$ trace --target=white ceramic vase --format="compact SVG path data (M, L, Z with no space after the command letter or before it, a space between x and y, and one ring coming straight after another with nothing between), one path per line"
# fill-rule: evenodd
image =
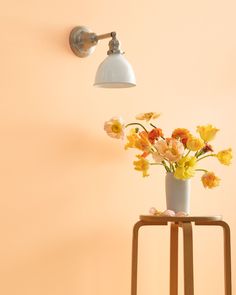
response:
M174 173L167 173L166 176L165 181L166 199L166 203L167 209L172 210L176 213L181 211L190 214L190 187L191 183L190 179L186 180L180 180L175 178L173 174Z

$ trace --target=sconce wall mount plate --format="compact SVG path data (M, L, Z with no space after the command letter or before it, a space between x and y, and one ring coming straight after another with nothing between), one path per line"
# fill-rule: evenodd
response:
M94 52L95 48L95 44L96 45L98 41L96 37L96 34L94 33L88 28L84 26L78 26L72 29L69 37L69 41L71 49L74 53L76 55L79 57L86 57L90 55Z
M94 86L106 88L124 88L136 86L136 81L135 76L133 70L131 66L125 58L120 48L120 43L116 36L116 32L112 32L100 35L98 35L93 32L88 28L84 26L77 26L70 31L69 41L71 49L75 55L82 58L86 57L90 55L94 52L96 46L99 40L111 38L109 45L109 49L107 52L108 57L101 63L97 71Z

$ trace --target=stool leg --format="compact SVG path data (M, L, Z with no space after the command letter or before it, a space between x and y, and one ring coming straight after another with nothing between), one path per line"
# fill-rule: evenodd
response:
M177 295L178 293L178 224L172 223L171 223L170 242L170 295Z
M230 237L230 230L229 226L226 222L222 221L220 223L223 228L224 232L224 262L225 280L225 293L226 295L230 295L232 294L231 285L231 256Z
M225 290L225 295L231 295L232 293L231 271L231 255L230 232L230 228L228 224L226 222L222 221L214 221L214 222L207 223L209 222L195 222L196 225L202 225L215 226L219 226L223 227L224 235L224 272Z
M133 231L132 250L132 264L131 283L131 295L136 295L137 293L137 274L138 256L138 234L139 228L144 224L140 221L134 225Z
M133 230L132 251L132 264L131 283L131 295L136 295L137 293L137 276L138 258L138 232L140 227L142 226L146 226L153 225L151 226L158 225L167 225L167 223L166 221L156 222L149 222L139 221L134 225Z
M193 251L192 232L192 226L191 222L183 222L182 225L183 230L184 254L184 294L187 295L193 295L194 293L194 289L193 270Z

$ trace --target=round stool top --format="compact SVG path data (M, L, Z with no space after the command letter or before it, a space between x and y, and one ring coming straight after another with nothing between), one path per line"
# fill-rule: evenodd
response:
M207 222L216 221L220 221L222 220L222 216L221 215L209 216L194 216L180 217L172 216L174 217L168 216L164 216L146 215L140 215L140 219L141 221L154 222Z

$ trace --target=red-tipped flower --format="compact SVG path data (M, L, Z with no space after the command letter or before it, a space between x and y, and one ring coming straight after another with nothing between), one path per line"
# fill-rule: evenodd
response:
M149 141L153 144L158 137L162 137L164 136L162 131L163 130L159 128L155 128L153 129L148 133L148 137Z
M211 145L207 143L206 143L204 147L202 148L202 152L205 153L209 152L213 152L213 149Z
M174 138L181 141L186 148L187 141L190 135L190 133L188 129L182 128L178 128L174 130L172 134L172 138Z

